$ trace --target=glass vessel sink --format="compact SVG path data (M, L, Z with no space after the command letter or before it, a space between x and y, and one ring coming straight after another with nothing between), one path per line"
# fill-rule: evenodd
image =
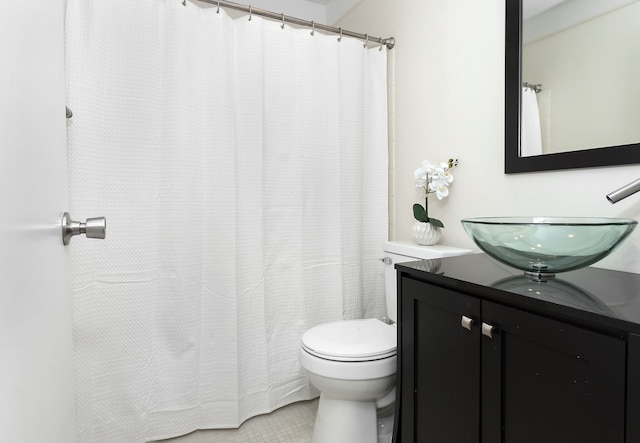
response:
M629 219L588 217L481 217L461 220L464 228L480 249L496 260L515 268L525 271L526 276L539 280L546 280L554 277L556 273L566 272L590 265L609 255L637 226L637 221Z

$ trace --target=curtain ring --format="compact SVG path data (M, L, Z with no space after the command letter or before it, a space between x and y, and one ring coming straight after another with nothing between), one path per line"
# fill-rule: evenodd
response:
M339 32L340 34L338 38L338 42L340 42L341 41L343 36L343 32L342 28L339 28Z
M314 21L311 21L312 30L310 34L312 36L314 35L315 31L315 25Z
M285 17L284 13L281 14L282 20L281 28L284 29L285 27Z
M379 51L382 51L383 44L382 39L382 37L379 37L379 42L380 46L379 47Z
M367 48L368 44L368 34L365 34L365 42L363 46L365 48Z
M253 6L249 5L249 16L248 21L251 21L252 19L252 7Z
M220 0L218 0L217 5L217 12L219 15L220 9Z

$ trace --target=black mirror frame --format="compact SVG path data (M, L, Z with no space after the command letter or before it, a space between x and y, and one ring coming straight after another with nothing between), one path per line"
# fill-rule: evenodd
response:
M522 12L522 0L506 0L505 33L505 174L540 171L621 165L640 163L640 143L607 147L603 147L579 151L565 152L526 157L519 157L520 135L521 89L522 85L521 73Z

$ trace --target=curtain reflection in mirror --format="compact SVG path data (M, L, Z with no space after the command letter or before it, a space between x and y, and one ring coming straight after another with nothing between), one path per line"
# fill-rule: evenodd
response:
M522 157L540 155L542 154L542 138L539 108L535 89L529 85L525 83L527 86L522 87L522 105L520 156Z

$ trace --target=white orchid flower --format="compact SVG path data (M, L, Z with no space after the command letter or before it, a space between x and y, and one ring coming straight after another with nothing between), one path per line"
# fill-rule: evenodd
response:
M436 188L435 190L436 196L439 200L441 200L449 195L449 191L448 184L442 183L440 183Z
M414 174L416 186L416 188L425 188L426 190L427 177L428 175L426 170L422 168L417 168Z
M441 176L436 177L430 181L429 186L429 191L432 193L436 193L437 198L440 200L449 195L449 191L448 186L449 185L448 181L444 178L444 174Z
M431 162L427 160L426 160L422 162L422 169L426 170L427 172L431 172L436 166Z
M444 174L444 178L448 183L452 183L454 179L453 175L447 170Z
M437 198L441 200L449 195L449 184L453 182L453 176L449 171L453 166L457 166L458 160L451 159L447 162L442 162L435 164L427 160L423 161L421 167L415 170L414 177L416 185L416 189L421 188L425 190L425 205L423 206L417 203L413 205L414 218L419 222L427 222L439 228L443 228L444 224L439 220L429 216L428 205L428 194L435 193Z
M435 167L431 175L433 180L436 181L440 181L445 179L445 176L446 172L444 169L437 167L436 169Z
M448 196L449 192L449 184L453 182L453 176L450 172L451 167L457 165L457 161L433 163L425 159L419 168L415 170L414 176L416 185L416 189L421 188L425 189L427 195L434 192L439 200Z

